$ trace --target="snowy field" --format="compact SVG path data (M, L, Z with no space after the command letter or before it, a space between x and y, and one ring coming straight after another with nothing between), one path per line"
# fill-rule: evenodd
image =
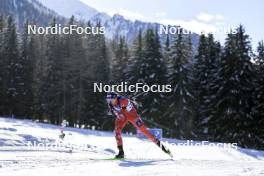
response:
M216 143L207 143L203 146L199 145L186 146L181 144L187 142L171 139L163 140L173 153L174 158L172 159L161 151L158 147L148 141L140 139L134 136L126 136L123 138L125 151L127 160L119 161L112 161L106 159L113 157L116 152L116 146L113 133L69 128L65 129L66 136L63 141L59 139L60 130L59 126L33 122L28 120L17 120L0 118L0 176L93 176L173 176L256 176L264 175L264 151L251 150L239 148L238 149L212 145ZM196 142L193 144L201 144L201 142Z

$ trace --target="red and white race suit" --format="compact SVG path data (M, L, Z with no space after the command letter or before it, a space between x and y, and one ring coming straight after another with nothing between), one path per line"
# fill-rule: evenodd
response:
M121 133L122 133L122 130L129 121L134 127L135 127L139 130L150 140L156 143L157 143L157 139L148 131L144 124L144 123L138 115L136 108L135 108L133 103L127 98L122 96L118 96L117 99L113 105L112 103L113 111L117 118L116 117L115 126L115 134L117 145L117 146L121 146L123 145Z

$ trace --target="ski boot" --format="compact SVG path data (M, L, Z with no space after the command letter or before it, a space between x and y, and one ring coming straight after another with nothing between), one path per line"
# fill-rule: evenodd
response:
M119 153L116 155L115 154L115 159L124 159L124 155L123 146L118 146Z
M172 159L173 157L173 156L170 150L167 148L158 140L156 144L158 145L158 148L159 146L162 150L164 152L170 156Z

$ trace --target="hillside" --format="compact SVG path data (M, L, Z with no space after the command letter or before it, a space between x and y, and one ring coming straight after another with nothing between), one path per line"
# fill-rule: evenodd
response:
M35 0L1 0L0 9L0 14L3 15L12 15L16 20L17 25L20 29L23 28L24 23L27 19L31 22L35 21L38 25L48 26L53 18L56 17L58 23L64 23L66 22L65 18L59 15L54 11L51 10L40 3L39 1Z
M15 18L18 25L19 29L22 29L24 24L26 20L33 21L40 26L48 26L51 22L54 17L57 19L57 23L62 24L66 24L69 18L73 15L75 16L77 20L87 22L89 19L95 26L99 21L106 29L106 37L109 39L113 39L120 35L124 36L129 44L132 44L136 36L140 30L145 31L149 28L159 29L160 23L153 23L136 20L137 21L132 21L124 18L122 15L116 14L111 17L103 12L99 12L95 9L77 0L71 0L66 2L65 0L54 1L50 0L1 0L0 10L0 14L7 15L13 15ZM195 33L191 34L191 39L193 44L193 48L196 49L198 44L199 35ZM163 44L166 39L166 34L159 35ZM170 38L176 37L174 35L170 35Z
M41 3L48 8L53 10L57 12L58 14L67 18L70 18L73 14L77 19L81 20L85 20L88 21L91 17L98 13L99 13L96 9L92 8L78 0L55 0L57 1L51 0L39 0L40 4Z

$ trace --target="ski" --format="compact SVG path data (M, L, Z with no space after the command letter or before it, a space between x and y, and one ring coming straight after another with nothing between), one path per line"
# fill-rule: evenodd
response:
M108 162L113 161L125 161L132 162L147 161L170 161L173 159L156 159L158 158L151 159L137 158L139 159L135 158L124 158L120 159L114 158L109 157L111 158L91 158L88 160L101 161L110 161Z
M117 158L111 157L113 158L110 157L108 158L91 158L88 160L101 161L124 161L129 159L126 158Z
M114 158L105 158L101 160L112 161L125 160L127 158L116 158L112 157Z

